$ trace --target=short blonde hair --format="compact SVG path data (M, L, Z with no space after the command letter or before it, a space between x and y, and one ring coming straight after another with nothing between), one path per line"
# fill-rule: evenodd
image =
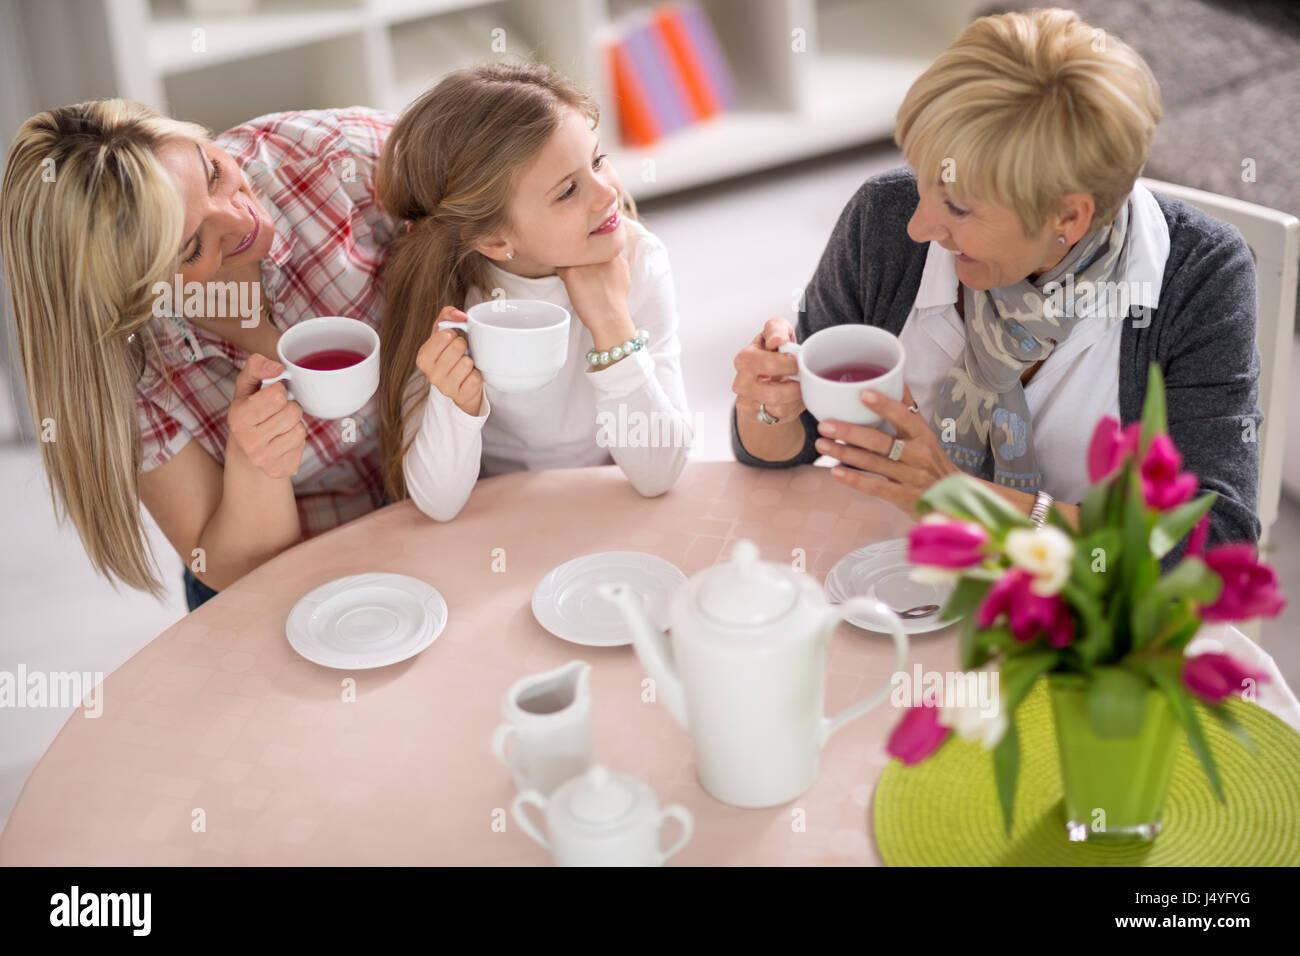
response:
M895 140L919 178L943 183L957 201L969 196L1013 209L1028 235L1038 233L1068 193L1089 193L1096 203L1094 226L1109 223L1131 190L1146 161L1161 112L1160 88L1145 61L1127 44L1083 22L1073 10L1039 9L984 17L972 22L911 86L897 114Z

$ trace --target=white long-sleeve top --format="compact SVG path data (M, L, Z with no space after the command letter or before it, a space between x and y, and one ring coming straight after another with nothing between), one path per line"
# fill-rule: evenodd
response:
M543 388L521 393L503 393L486 384L479 416L469 416L416 370L407 382L407 399L416 400L415 392L427 393L423 413L408 417L405 438L415 437L402 461L407 492L423 513L438 521L450 521L461 511L478 479L515 471L618 463L638 493L651 498L671 488L686 463L693 434L681 369L681 350L672 280L666 249L656 237L637 222L624 219L628 239L623 252L631 270L628 303L634 326L649 332L649 346L598 372L587 372L586 354L594 345L590 331L581 323L559 276L524 279L489 263L488 269L499 298L541 300L561 305L571 313L568 360L555 379ZM491 292L471 288L464 309L491 298Z

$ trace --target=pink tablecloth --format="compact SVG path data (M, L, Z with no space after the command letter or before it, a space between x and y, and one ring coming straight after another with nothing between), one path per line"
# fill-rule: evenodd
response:
M791 561L802 548L807 571L819 581L840 557L865 544L903 535L913 522L890 505L844 489L822 468L762 471L731 463L696 463L662 499L642 500L615 467L516 474L480 482L464 512L452 524L435 524L408 502L392 506L283 553L168 629L105 681L101 718L73 715L29 779L0 841L2 864L542 864L550 859L509 818L512 778L488 751L504 690L518 678L579 657L591 663L596 761L640 777L656 789L662 803L684 803L695 816L695 836L674 864L858 864L879 862L867 822L873 786L887 761L882 745L897 714L886 702L830 739L815 786L789 805L763 810L736 810L706 795L695 778L689 739L659 704L641 702L642 669L631 648L592 649L567 643L545 632L530 612L531 593L548 569L579 555L606 550L640 550L657 554L691 574L726 556L737 538L752 538L768 560ZM309 663L291 650L283 631L289 610L302 595L335 577L368 571L400 571L438 587L449 605L449 625L431 648L403 663L372 671L340 672ZM827 710L836 711L889 679L893 655L890 639L841 624L830 647ZM912 660L939 671L954 668L956 627L913 638ZM347 679L355 680L355 703L344 700Z

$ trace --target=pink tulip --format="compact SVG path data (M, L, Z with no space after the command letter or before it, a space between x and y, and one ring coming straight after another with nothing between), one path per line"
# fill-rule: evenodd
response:
M983 558L983 547L989 540L989 533L977 523L968 521L953 521L944 523L921 523L912 528L908 538L908 559L912 564L954 568L964 568L979 564Z
M950 729L939 723L940 708L936 706L914 706L908 708L888 739L886 749L891 756L899 758L906 765L915 765L930 756L945 741Z
M1255 546L1247 542L1216 547L1203 556L1206 563L1222 580L1223 586L1220 595L1214 604L1200 608L1200 617L1206 621L1240 621L1260 617L1273 617L1280 613L1288 601L1279 591L1277 576L1274 569L1258 560Z
M1182 457L1168 435L1163 432L1154 436L1146 456L1141 465L1141 480L1144 499L1148 507L1164 511L1174 508L1189 500L1196 494L1199 484L1197 476L1189 472L1180 472Z
M1226 654L1216 653L1204 653L1188 659L1183 668L1183 682L1192 693L1211 704L1218 704L1230 696L1243 690L1247 679L1261 684L1270 680L1268 674L1250 670Z
M1033 576L1022 568L1012 568L995 582L977 610L976 622L981 629L991 627L1004 613L1008 616L1010 631L1017 641L1027 643L1046 631L1051 647L1067 647L1073 638L1074 622L1069 608L1059 595L1041 596L1032 591Z
M1105 416L1098 422L1091 439L1087 455L1087 462L1090 482L1095 483L1108 475L1121 465L1126 457L1137 452L1140 444L1141 424L1136 421L1121 430L1119 421L1109 416Z

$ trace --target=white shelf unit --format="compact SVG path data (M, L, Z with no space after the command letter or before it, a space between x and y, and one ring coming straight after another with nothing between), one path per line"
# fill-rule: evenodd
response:
M655 0L260 0L252 13L226 17L192 15L180 0L101 0L114 92L219 130L262 113L285 109L363 104L397 112L449 70L505 54L541 58L591 90L602 108L602 141L635 198L646 199L891 136L895 113L908 86L969 20L980 0L702 0L736 79L738 108L641 149L618 145L617 120L604 46L622 24L656 6Z

